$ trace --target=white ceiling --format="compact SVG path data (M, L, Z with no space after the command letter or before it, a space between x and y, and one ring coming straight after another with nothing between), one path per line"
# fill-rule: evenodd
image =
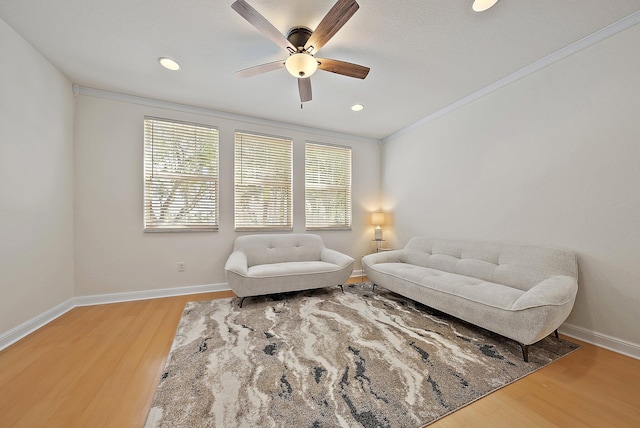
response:
M365 81L319 71L312 77L313 99L301 111L296 80L283 69L246 79L238 78L234 71L287 57L287 53L264 36L230 8L231 0L0 0L0 16L76 84L86 87L145 97L376 139L381 139L450 105L530 64L627 16L640 10L640 0L502 0L486 13L476 13L471 10L472 0L359 0L360 9L322 50L319 56L352 62L370 67L371 71ZM293 26L306 26L314 29L335 0L246 0L284 34ZM183 66L179 72L169 72L158 65L159 56L171 56ZM350 112L353 103L365 104L365 109L358 113Z

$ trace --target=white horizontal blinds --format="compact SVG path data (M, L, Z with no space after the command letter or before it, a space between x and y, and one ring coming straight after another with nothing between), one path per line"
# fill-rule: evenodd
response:
M305 216L307 229L349 229L351 225L352 210L351 193L352 163L351 148L347 147L333 146L307 142L305 148Z
M218 230L218 130L213 127L146 117L144 121L144 223L145 231L167 231Z
M292 230L292 141L288 139L241 132L235 132L235 230L242 230Z

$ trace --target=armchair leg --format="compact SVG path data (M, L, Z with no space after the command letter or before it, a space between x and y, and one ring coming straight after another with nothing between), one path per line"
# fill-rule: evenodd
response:
M375 291L375 288L376 284L374 283L372 283L372 291Z
M239 302L239 307L242 308L244 300L246 299L246 297L242 297L240 303Z
M342 293L344 293L344 289L342 284L339 284L340 289L341 287Z
M521 343L519 343L523 353L523 358L525 362L529 362L528 359L528 353L529 345L525 345Z
M559 338L558 332L557 328L554 332L554 334L556 338Z

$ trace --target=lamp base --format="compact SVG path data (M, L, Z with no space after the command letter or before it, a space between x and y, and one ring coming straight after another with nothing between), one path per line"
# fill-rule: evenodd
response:
M380 241L383 240L382 230L380 226L377 226L374 231L374 240Z

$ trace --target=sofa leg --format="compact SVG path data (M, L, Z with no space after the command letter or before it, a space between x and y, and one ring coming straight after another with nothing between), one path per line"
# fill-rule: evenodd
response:
M239 302L239 307L242 308L244 300L246 299L246 297L242 297L240 303Z
M522 350L523 356L523 358L525 362L529 362L528 359L528 355L529 345L525 345L521 343L519 343L520 346Z
M344 289L342 284L340 284L339 287L341 288L342 292L343 293L344 293Z
M559 338L558 332L557 328L554 332L555 338Z

